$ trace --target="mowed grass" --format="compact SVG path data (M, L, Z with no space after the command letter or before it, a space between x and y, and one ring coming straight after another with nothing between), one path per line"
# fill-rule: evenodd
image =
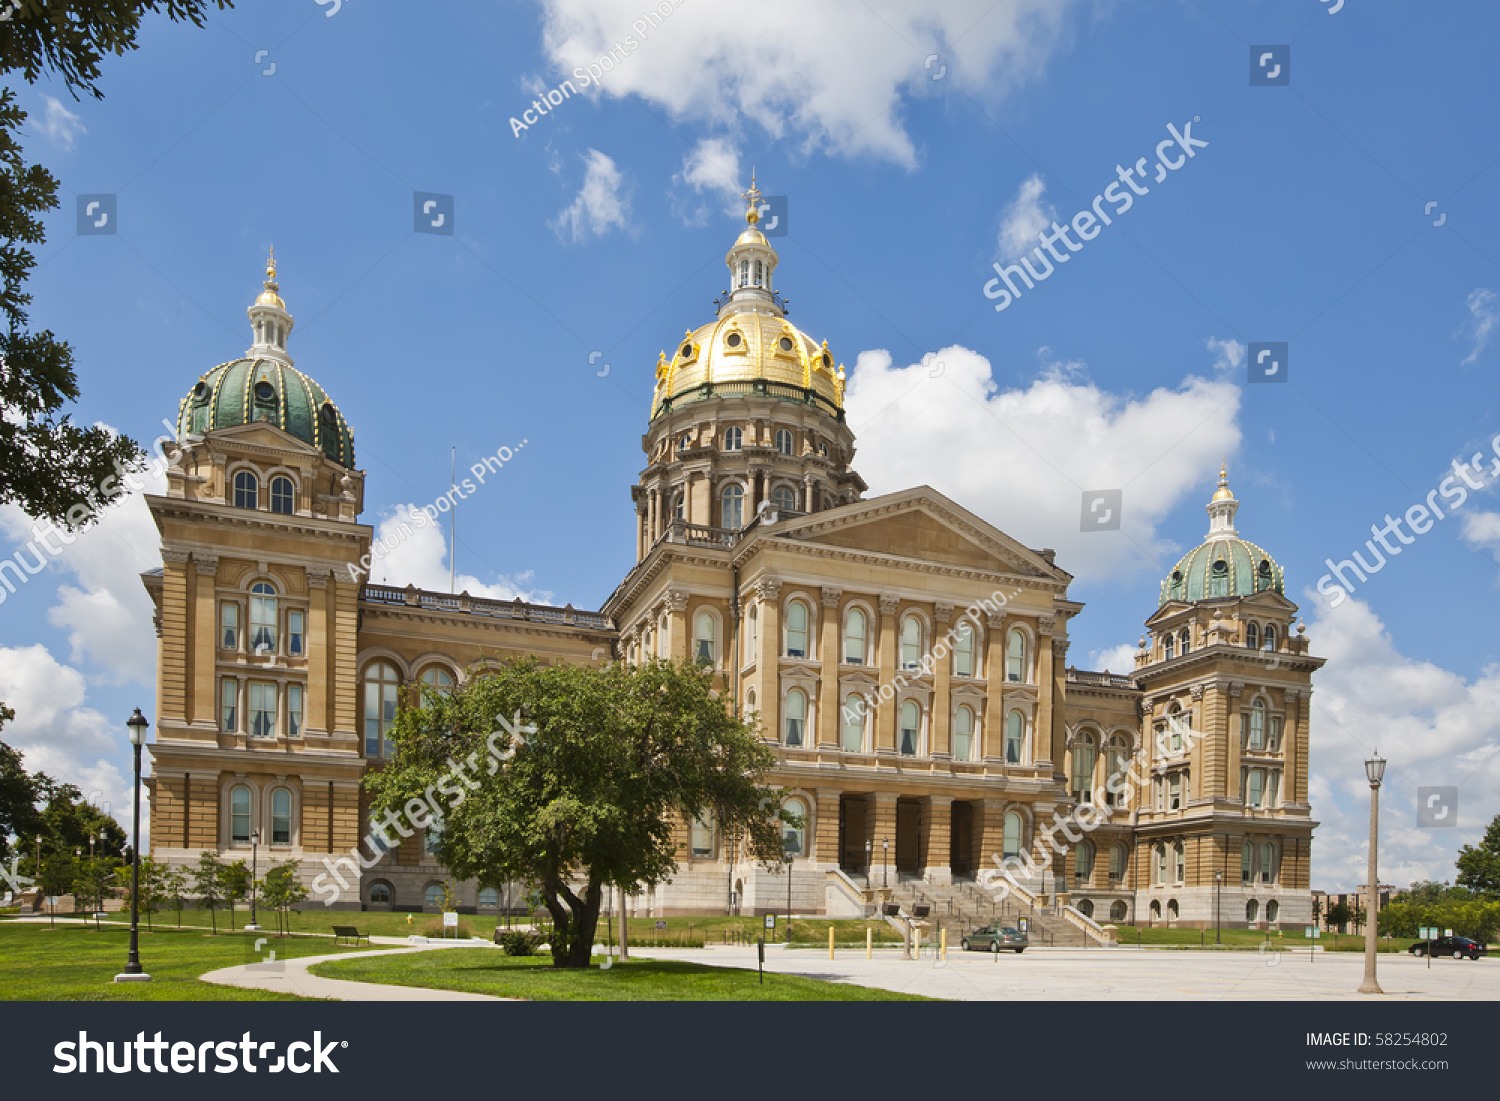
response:
M602 969L600 956L588 970L554 969L550 956L508 957L488 949L452 949L386 958L364 958L313 965L312 973L328 978L470 992L501 997L548 1001L866 1001L931 1000L884 990L767 972L763 984L755 970L716 968L685 961L633 960Z
M99 932L90 924L59 923L54 929L42 924L0 921L0 1000L95 1001L272 1001L303 1000L289 995L215 985L201 981L198 976L215 969L256 962L255 939L264 933L222 933L216 937L197 930L140 932L139 951L144 970L153 977L150 983L113 983L114 976L124 971L128 954L129 930L106 922ZM320 938L271 938L268 946L281 959L341 951Z

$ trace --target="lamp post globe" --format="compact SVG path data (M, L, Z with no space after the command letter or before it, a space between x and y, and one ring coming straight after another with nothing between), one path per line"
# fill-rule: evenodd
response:
M151 975L144 973L139 957L138 934L140 876L140 815L141 751L150 724L137 707L126 723L133 752L134 765L133 816L131 847L132 864L131 877L131 919L128 961L125 971L115 977L115 982L150 981Z
M1378 858L1378 795L1387 761L1376 751L1365 762L1366 777L1370 787L1370 829L1368 855L1364 977L1357 991L1363 994L1383 994L1377 979Z

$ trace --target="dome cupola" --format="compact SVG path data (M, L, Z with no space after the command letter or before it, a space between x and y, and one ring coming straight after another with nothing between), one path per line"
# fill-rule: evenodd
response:
M1227 466L1222 466L1217 488L1206 508L1210 518L1210 527L1204 542L1181 559L1161 585L1159 607L1174 601L1192 602L1246 596L1269 589L1284 595L1284 574L1278 563L1259 546L1241 538L1233 522L1240 504L1227 485Z

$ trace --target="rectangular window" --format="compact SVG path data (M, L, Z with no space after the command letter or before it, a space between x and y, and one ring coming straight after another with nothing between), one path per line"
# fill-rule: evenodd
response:
M304 615L302 611L293 610L288 613L288 653L293 656L304 656Z
M234 732L238 729L237 722L238 683L236 679L225 677L221 682L221 729L225 732Z
M443 823L441 819L430 819L424 830L424 851L428 854L437 854L443 831Z
M1269 770L1268 775L1267 791L1265 803L1268 808L1275 808L1278 804L1279 796L1280 770Z
M1270 735L1269 748L1272 753L1281 751L1282 729L1282 718L1278 716L1270 718Z
M249 631L250 637L249 642L253 650L258 653L273 653L276 649L276 599L272 597L252 595L250 599Z
M248 706L250 725L249 732L252 737L274 737L276 733L276 711L277 685L253 682L249 686L249 699Z
M1109 876L1112 881L1119 881L1123 876L1124 848L1117 844L1110 847L1110 853Z
M711 819L707 820L701 818L693 821L691 835L692 856L697 857L712 857L714 849L714 830Z
M389 836L382 828L381 820L376 815L371 815L369 822L369 841L372 851L385 852L391 850L394 846Z
M1176 811L1181 809L1182 801L1182 773L1174 773L1169 777L1168 810Z
M221 648L227 650L236 650L238 646L238 604L231 602L224 602L221 606Z
M1263 805L1264 784L1265 772L1261 769L1251 769L1248 774L1247 797L1247 804L1252 807L1258 808Z
M288 685L288 737L297 738L301 736L303 720L303 687L299 685Z

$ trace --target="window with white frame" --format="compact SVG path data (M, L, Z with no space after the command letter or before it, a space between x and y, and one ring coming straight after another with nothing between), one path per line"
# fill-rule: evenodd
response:
M251 587L249 602L249 633L248 642L251 650L257 653L274 653L276 649L277 617L277 601L275 588L266 582L257 582Z
M1180 631L1178 638L1180 653L1187 656L1191 649L1191 634L1189 629L1185 627Z
M292 656L304 656L305 650L305 614L299 610L289 610L287 618L288 644L288 654Z
M902 705L900 713L900 754L912 756L917 755L920 736L921 710L916 701L908 700Z
M920 666L922 647L922 624L919 618L913 614L909 614L903 618L900 639L901 667L906 670L916 669Z
M270 504L272 512L285 515L291 515L294 510L294 487L292 481L288 478L281 475L272 479L270 485Z
M237 785L230 791L230 843L250 844L252 826L252 798L250 789L244 785Z
M1002 858L1020 856L1022 849L1022 830L1023 824L1021 815L1015 811L1010 811L1005 814L1003 821L1003 849Z
M1276 862L1276 845L1271 842L1266 842L1262 845L1259 877L1261 884L1271 884L1275 882Z
M292 814L292 794L287 788L275 788L272 793L272 818L271 843L275 845L290 845L292 838L291 822Z
M1265 770L1258 768L1248 769L1246 791L1246 804L1253 808L1261 808L1264 802Z
M1263 750L1265 743L1266 713L1265 702L1258 698L1253 701L1251 709L1247 717L1247 744L1249 749L1256 751Z
M1009 635L1006 654L1006 680L1010 682L1021 682L1025 676L1026 656L1026 642L1025 635L1018 629L1013 629Z
M692 855L696 858L705 858L714 856L714 828L712 816L707 814L693 820L691 832L691 843Z
M236 678L226 677L221 680L221 729L225 732L232 733L238 731L238 682Z
M841 741L842 749L847 752L859 752L863 751L867 709L865 699L857 694L850 694L845 701L842 710L842 724Z
M954 675L962 677L973 677L975 668L974 654L975 640L972 625L966 620L961 620L954 631Z
M755 660L758 649L758 605L752 604L749 611L748 620L748 630L749 644L746 650L751 661Z
M1164 637L1162 642L1164 658L1166 660L1172 660L1175 655L1175 644L1173 636L1168 632Z
M419 679L424 690L430 690L442 696L451 695L455 683L453 675L446 669L438 666L433 666L423 671Z
M744 491L740 485L732 484L724 487L721 496L721 526L726 529L737 530L743 526Z
M793 435L788 429L779 429L775 435L775 445L778 452L783 455L790 456L794 454L794 442Z
M787 607L786 644L785 652L787 657L802 658L808 657L808 631L809 615L807 605L799 600L792 600Z
M743 434L742 429L736 426L731 426L724 432L723 447L724 451L741 451L743 442Z
M1166 885L1168 878L1168 855L1165 845L1158 844L1155 848L1156 864L1156 885Z
M396 717L399 687L399 676L394 666L384 662L375 662L366 668L363 685L364 695L365 754L369 758L388 756L392 748L387 741L388 732Z
M1281 774L1280 770L1270 769L1267 773L1267 779L1265 797L1265 806L1270 809L1279 806L1279 790Z
M1091 840L1085 839L1077 844L1074 849L1074 871L1075 879L1082 881L1087 881L1091 879L1093 873L1095 856L1095 846Z
M1264 636L1264 649L1270 651L1275 651L1277 648L1277 632L1275 626L1268 624L1265 629Z
M1128 742L1124 735L1117 733L1110 737L1106 750L1106 782L1105 801L1107 806L1113 807L1123 805L1128 789L1124 780L1126 774L1128 755Z
M1180 705L1173 703L1170 708L1167 720L1168 744L1169 751L1174 754L1182 752L1184 745L1183 735L1185 723L1185 718L1181 711Z
M1023 752L1024 726L1024 719L1021 713L1013 710L1006 716L1005 737L1005 759L1007 764L1018 764L1022 762Z
M1085 732L1077 736L1073 749L1072 789L1073 797L1078 803L1091 803L1093 799L1093 779L1096 757L1096 746L1092 734Z
M853 607L847 611L845 618L844 643L844 660L846 664L861 665L865 663L867 637L867 617L861 608Z
M249 733L251 737L272 738L276 735L277 686L273 683L252 682L248 686L248 703Z
M1257 624L1253 622L1249 622L1246 627L1245 634L1245 644L1248 649L1258 649L1259 643L1259 633Z
M221 649L235 651L238 647L239 605L235 602L226 601L221 604Z
M972 760L974 717L973 711L966 705L961 705L954 714L953 727L953 759L960 761Z
M1183 773L1179 771L1174 771L1167 777L1167 810L1173 811L1182 810L1182 803Z
M302 736L304 712L304 687L300 684L290 684L287 688L288 738L298 738Z
M695 659L700 663L713 665L717 659L716 631L717 621L712 613L705 610L699 612L696 618L695 645Z
M800 747L804 745L807 708L807 696L801 689L793 688L787 692L784 703L784 744L790 747Z
M799 857L806 855L806 843L809 819L807 803L802 799L793 797L783 804L782 833L783 851Z
M793 489L785 485L775 487L771 494L771 503L777 511L795 511L797 503L796 495Z
M1281 716L1269 716L1268 750L1273 753L1281 751L1283 723Z
M245 509L256 509L258 505L258 481L254 473L242 470L236 473L234 480L234 501L235 507Z
M1176 842L1173 847L1175 878L1174 882L1180 885L1185 883L1185 848L1183 842Z

